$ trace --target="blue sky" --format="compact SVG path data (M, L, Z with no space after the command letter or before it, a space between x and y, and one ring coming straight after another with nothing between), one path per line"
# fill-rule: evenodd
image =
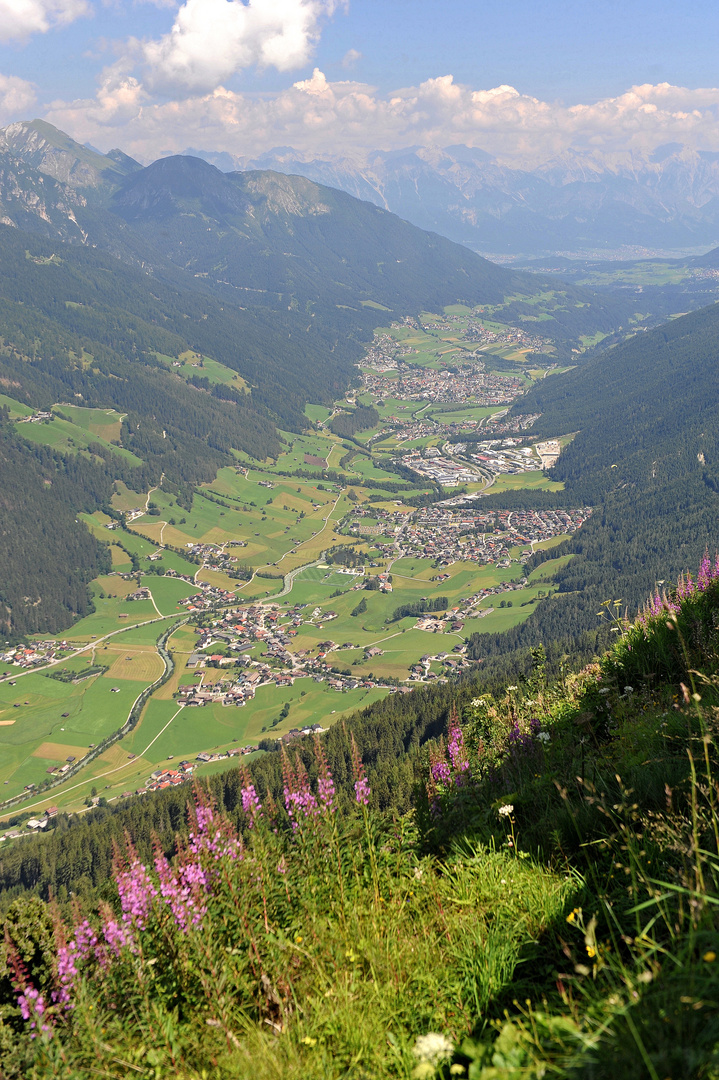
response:
M248 156L287 142L308 154L335 152L357 157L374 148L388 149L417 142L430 145L461 141L521 160L557 154L569 148L615 153L677 140L701 149L719 149L716 55L719 5L702 0L690 6L640 0L470 2L461 0L273 0L161 0L0 0L0 119L4 122L39 115L104 148L119 144L146 160L160 152L192 144Z

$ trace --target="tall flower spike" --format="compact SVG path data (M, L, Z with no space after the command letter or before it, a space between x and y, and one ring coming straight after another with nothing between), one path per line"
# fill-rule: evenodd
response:
M364 769L354 737L352 734L351 739L352 762L354 781L354 787L356 800L359 805L367 806L369 802L370 790L369 783L364 773Z
M446 758L443 739L441 739L438 747L432 747L430 750L430 775L435 784L449 784L451 773L450 765Z
M318 793L320 805L324 811L332 813L337 809L335 801L335 785L322 744L318 736L316 736L314 745L315 749L315 754L318 770Z
M453 769L457 774L469 773L469 762L456 706L453 705L450 716L448 746L449 758Z
M189 847L196 854L207 853L217 860L226 855L236 858L241 856L242 846L227 820L216 815L212 805L203 789L198 784L195 788L195 806L188 809L190 829L189 834Z
M242 782L241 793L242 809L247 819L248 827L253 828L262 814L262 805L255 788L248 770L246 766L242 764L240 772Z
M281 764L283 780L283 791L285 807L291 823L293 831L297 829L298 825L295 815L295 808L294 797L297 786L297 782L294 769L290 761L285 748L283 744L281 748Z
M124 922L142 929L145 925L154 899L157 893L145 867L135 856L128 869L117 874L117 885Z
M183 932L187 932L191 925L199 923L207 910L204 898L207 886L207 878L201 866L184 853L180 855L179 867L173 872L158 843L156 849L155 865L160 884L160 894L170 908L178 928Z
M312 793L308 774L301 760L297 757L295 765L296 789L292 796L295 809L303 818L310 818L316 816L319 810L316 797Z

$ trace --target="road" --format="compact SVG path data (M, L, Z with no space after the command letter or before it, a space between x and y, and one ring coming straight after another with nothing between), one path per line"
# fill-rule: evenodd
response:
M141 752L122 764L104 772L85 779L73 785L62 789L62 795L87 785L90 781L95 782L115 774L136 763L138 759L144 756L185 707L183 703L161 730ZM43 799L31 804L21 804L17 807L23 812L37 808L45 804L51 803L56 796L48 794Z
M161 621L179 617L180 613L176 612L170 615L160 615L156 618L122 627L98 638L77 649L67 656L44 665L34 667L18 673L11 673L6 677L0 675L0 683L10 679L14 681L27 675L39 673L74 658L89 649L94 649L100 644L119 634Z
M326 553L322 552L317 560L311 563L305 564L294 569L285 576L285 582L282 591L267 599L264 603L273 603L278 599L289 594L292 590L295 578L299 573L304 571L309 568L320 565Z

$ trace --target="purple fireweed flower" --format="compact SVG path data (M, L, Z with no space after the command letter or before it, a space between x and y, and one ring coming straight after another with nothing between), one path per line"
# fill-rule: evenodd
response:
M453 707L450 719L448 746L448 753L452 768L456 772L460 774L469 772L469 763L462 730L460 726L456 708Z
M320 806L325 812L333 813L337 808L335 802L335 785L320 739L315 737L315 753L318 769L318 793Z
M170 908L178 928L185 933L191 926L200 923L207 909L203 894L207 885L207 878L201 866L193 862L183 862L174 873L163 853L159 850L155 859L155 867L158 874L161 895Z
M154 899L158 894L152 882L144 865L135 857L127 870L116 872L117 885L124 922L128 924L137 926L140 930L144 928Z
M248 823L251 828L256 819L261 816L261 802L253 784L250 784L246 787L242 787L241 794L243 812L247 815L249 819Z
M239 857L242 851L242 844L232 832L229 822L216 816L212 806L198 800L198 802L190 812L189 848L196 855L207 853L217 860L224 856Z
M73 951L79 960L84 960L95 948L97 944L97 935L89 922L85 919L75 927L75 932L74 941L70 943L74 947Z
M124 947L134 948L133 936L129 927L110 916L103 924L102 931L105 943L113 954L117 956ZM106 950L100 946L96 952L101 965L105 966L107 962Z
M284 798L286 810L294 832L299 828L303 820L316 817L320 810L317 799L311 791L308 774L301 761L295 757L294 768L290 763L285 751L283 749L282 768L284 784Z
M356 802L360 805L367 806L369 802L370 790L369 783L364 773L364 768L353 734L351 740L352 763L354 780L354 787Z
M68 945L59 945L57 952L58 976L59 988L53 992L53 998L55 1002L68 1008L72 1007L70 1003L71 993L78 977L78 972L75 963L75 955L72 942Z
M58 947L57 955L58 961L58 989L53 992L53 999L56 1004L64 1005L66 1009L72 1009L71 997L79 975L77 965L83 961L96 950L98 942L97 935L87 919L76 925L74 936L66 944L63 940Z
M449 763L443 759L436 759L431 765L431 775L435 783L448 784L450 780L451 773Z
M354 787L356 802L360 805L367 806L369 802L370 790L369 782L366 777L362 776L354 783Z
M44 1019L46 1007L43 995L31 985L26 985L23 993L19 994L17 1000L23 1019L28 1022L31 1030L31 1038L34 1039L39 1031L47 1035L51 1038L53 1034L53 1029L48 1016Z
M297 780L295 771L283 746L281 750L281 763L283 779L283 791L285 807L294 832L298 827L298 823L295 817L295 808L294 797L297 787Z
M241 795L242 809L247 818L248 827L253 828L257 821L262 815L262 804L257 793L247 768L243 766L240 771L242 780Z
M290 800L296 820L299 815L305 818L315 817L319 811L317 800L311 791L309 777L302 763L298 758L295 764L295 772L296 786L294 791L290 793Z
M509 750L513 757L520 756L526 753L531 753L536 749L532 731L528 732L523 732L520 728L518 722L515 721L509 733L508 738ZM537 721L537 729L540 723Z

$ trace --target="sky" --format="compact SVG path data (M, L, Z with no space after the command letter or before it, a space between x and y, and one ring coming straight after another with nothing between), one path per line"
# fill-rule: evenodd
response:
M359 162L374 150L461 144L484 149L506 163L537 164L570 150L589 155L648 153L668 143L681 143L691 150L719 151L719 6L715 0L694 0L691 6L647 0L311 0L0 0L0 124L39 117L104 151L116 146L145 162L188 147L226 151L247 161L278 146L291 146L307 158L336 156Z

